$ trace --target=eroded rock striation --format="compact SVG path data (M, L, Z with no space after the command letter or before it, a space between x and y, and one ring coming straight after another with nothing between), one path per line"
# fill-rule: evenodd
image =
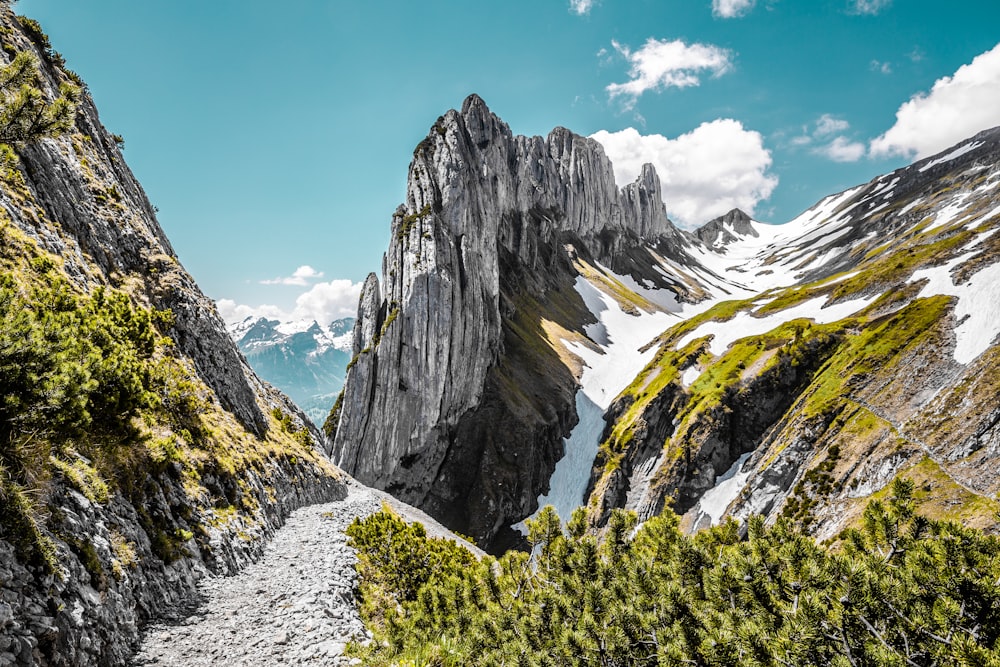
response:
M365 282L355 332L355 358L348 376L334 446L334 460L356 477L425 510L449 526L487 545L510 524L530 514L562 451L562 441L576 421L574 402L576 380L540 326L543 318L555 320L567 330L577 330L594 319L573 288L575 255L613 267L629 259L631 251L639 246L680 244L682 236L667 219L655 170L645 165L637 181L619 190L609 161L598 143L557 127L547 138L516 136L475 94L437 121L416 149L410 166L406 201L393 215L391 243L383 261L381 280L373 274Z

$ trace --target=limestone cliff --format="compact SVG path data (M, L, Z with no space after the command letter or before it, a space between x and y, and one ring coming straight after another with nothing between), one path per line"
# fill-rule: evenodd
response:
M0 389L3 398L0 425L0 665L122 665L135 647L141 625L188 598L205 571L232 572L260 551L262 541L300 504L344 495L341 476L318 451L321 436L286 398L260 383L229 338L214 306L179 263L143 191L128 168L114 137L102 126L90 95L83 93L71 128L57 137L0 146ZM22 52L33 53L41 69L32 82L44 99L53 100L61 83L78 80L33 21L15 18L6 2L0 6L1 66Z
M543 328L543 320L575 332L595 320L573 288L576 272L571 261L580 256L630 273L650 255L631 251L643 245L669 246L684 241L666 217L656 173L647 164L637 181L620 190L615 184L611 165L599 144L558 127L547 138L517 136L474 95L439 119L416 149L409 171L406 202L393 215L391 243L383 261L381 281L372 274L365 283L355 330L355 356L347 380L334 447L334 461L362 481L388 491L487 545L508 525L530 514L562 451L562 441L576 421L574 402L576 378Z

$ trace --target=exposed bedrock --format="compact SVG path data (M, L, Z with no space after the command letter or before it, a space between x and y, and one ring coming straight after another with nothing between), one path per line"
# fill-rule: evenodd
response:
M569 257L574 253L611 266L641 245L678 244L682 236L667 219L655 171L647 165L636 182L619 190L609 161L598 143L557 127L547 138L517 136L475 96L470 96L460 109L440 117L416 149L410 166L406 201L393 215L391 244L383 260L381 280L370 275L363 291L355 333L356 360L349 370L333 458L361 481L386 490L488 546L505 527L532 513L562 452L562 441L575 423L575 379L541 326L544 318L574 332L593 319L572 286L575 273Z

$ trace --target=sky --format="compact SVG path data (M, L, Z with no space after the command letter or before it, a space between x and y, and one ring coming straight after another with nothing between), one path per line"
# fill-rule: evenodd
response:
M257 0L138 2L134 0L20 0L14 10L39 20L68 65L86 81L107 129L126 138L125 157L159 211L158 218L182 262L229 321L252 315L326 322L355 313L360 283L369 271L379 272L393 211L405 196L406 172L414 148L439 116L475 92L518 134L543 135L559 125L602 142L621 186L635 178L645 161L658 167L668 214L680 227L693 228L735 207L773 224L788 221L820 199L950 146L980 130L1000 125L1000 3L995 0L627 0L510 0L500 3L429 0L300 0L279 4Z

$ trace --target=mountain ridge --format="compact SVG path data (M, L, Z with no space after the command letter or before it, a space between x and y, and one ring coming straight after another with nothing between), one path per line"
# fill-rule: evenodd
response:
M33 20L15 17L7 3L0 4L0 68L18 61L38 65L24 77L26 97L48 105L71 83L81 90L65 131L0 146L0 449L0 663L74 666L127 664L143 624L191 601L205 573L234 573L254 558L292 510L305 504L345 497L345 476L321 454L322 435L287 398L258 379L227 334L216 309L181 266L143 190L128 167L115 137L101 124L94 101Z
M366 283L335 445L335 459L368 482L395 493L487 546L516 543L503 524L529 514L548 498L565 497L584 478L594 529L602 526L612 508L625 506L648 516L682 488L679 510L688 510L772 431L791 434L830 427L822 410L803 421L785 417L840 355L857 354L851 340L901 307L898 326L906 328L911 317L949 327L945 301L919 297L907 276L949 256L964 213L971 240L997 215L989 209L1000 129L985 131L940 154L824 199L785 225L761 224L737 209L691 233L669 228L658 239L627 231L646 230L642 221L615 237L622 218L567 206L541 209L513 196L523 155L536 156L541 138L517 138L474 96L438 121L414 153L406 204L397 211L381 282L373 274ZM422 296L415 314L405 273L465 289L474 261L494 262L489 253L464 254L465 235L448 238L452 252L445 261L420 256L435 251L443 222L478 220L485 209L490 225L528 215L536 229L549 229L553 215L585 236L532 242L533 251L501 261L499 310L443 306L436 293ZM460 312L506 331L503 344L489 343L493 356L459 355L465 365L455 393L473 399L462 408L492 430L456 428L462 418L436 416L449 395L405 373L411 355L432 354L413 321L433 323L441 311ZM769 497L778 511L793 501L824 513L834 485L799 485L814 464L798 459ZM521 436L516 446L495 431L517 431L540 393L551 396L558 392L561 411L542 440ZM414 401L414 394L434 407L410 418L390 417L388 442L364 434L397 400ZM685 438L692 413L707 419L690 445L690 462L668 475L672 437ZM749 359L734 376L726 349L742 339L754 340L767 354ZM477 485L449 496L445 460L477 473ZM471 407L492 391L523 397L521 410L492 406L486 416ZM638 378L611 380L602 358L627 353ZM592 187L577 166L573 177L593 190L580 201L606 202L614 190L605 180ZM534 165L529 170L543 198L563 187ZM471 192L503 184L495 200L514 209L485 208ZM441 329L432 346L440 350L468 338L470 331ZM619 342L647 328L652 345L629 353ZM759 487L771 462L756 456L757 474L746 482L740 469L727 476ZM720 363L722 392L693 393ZM550 155L578 140L559 128L549 136ZM758 403L742 427L721 417L741 406ZM723 445L720 429L749 429L747 442ZM531 147L497 161L489 155L496 144ZM894 363L930 363L903 345ZM599 423L610 386L624 391ZM658 317L674 318L674 337L655 329ZM493 447L490 466L502 474L484 476L481 456ZM813 527L831 531L837 518L827 512ZM658 188L634 184L648 201L660 196ZM710 330L714 336L695 345L694 331ZM469 521L473 513L495 517L489 522ZM620 210L662 211L658 205ZM549 243L545 262L536 261L545 243ZM644 169L639 184L656 176ZM596 456L592 470L579 462ZM413 466L430 453L432 464ZM654 500L640 500L653 487ZM741 325L726 325L736 314Z
M517 319L544 303L559 304L561 327L577 330L590 316L572 287L575 271L563 246L572 246L574 254L617 262L625 256L618 250L637 246L644 235L666 245L682 242L682 236L667 219L654 171L645 168L636 183L617 189L610 163L598 143L558 128L544 138L516 136L474 95L439 119L416 149L409 171L406 203L396 211L380 281L373 273L364 285L356 330L355 360L349 373L334 444L334 460L363 482L388 490L485 543L507 522L528 508L561 452L561 438L576 420L573 399L575 380L534 319ZM550 369L539 384L524 394L516 389L535 367ZM482 442L471 450L453 445L458 442ZM420 386L420 395L408 390Z
M347 366L352 356L354 317L335 320L325 327L315 321L283 322L279 320L252 316L228 326L229 334L258 375L288 395L301 408L314 424L322 424L330 408L343 386Z

